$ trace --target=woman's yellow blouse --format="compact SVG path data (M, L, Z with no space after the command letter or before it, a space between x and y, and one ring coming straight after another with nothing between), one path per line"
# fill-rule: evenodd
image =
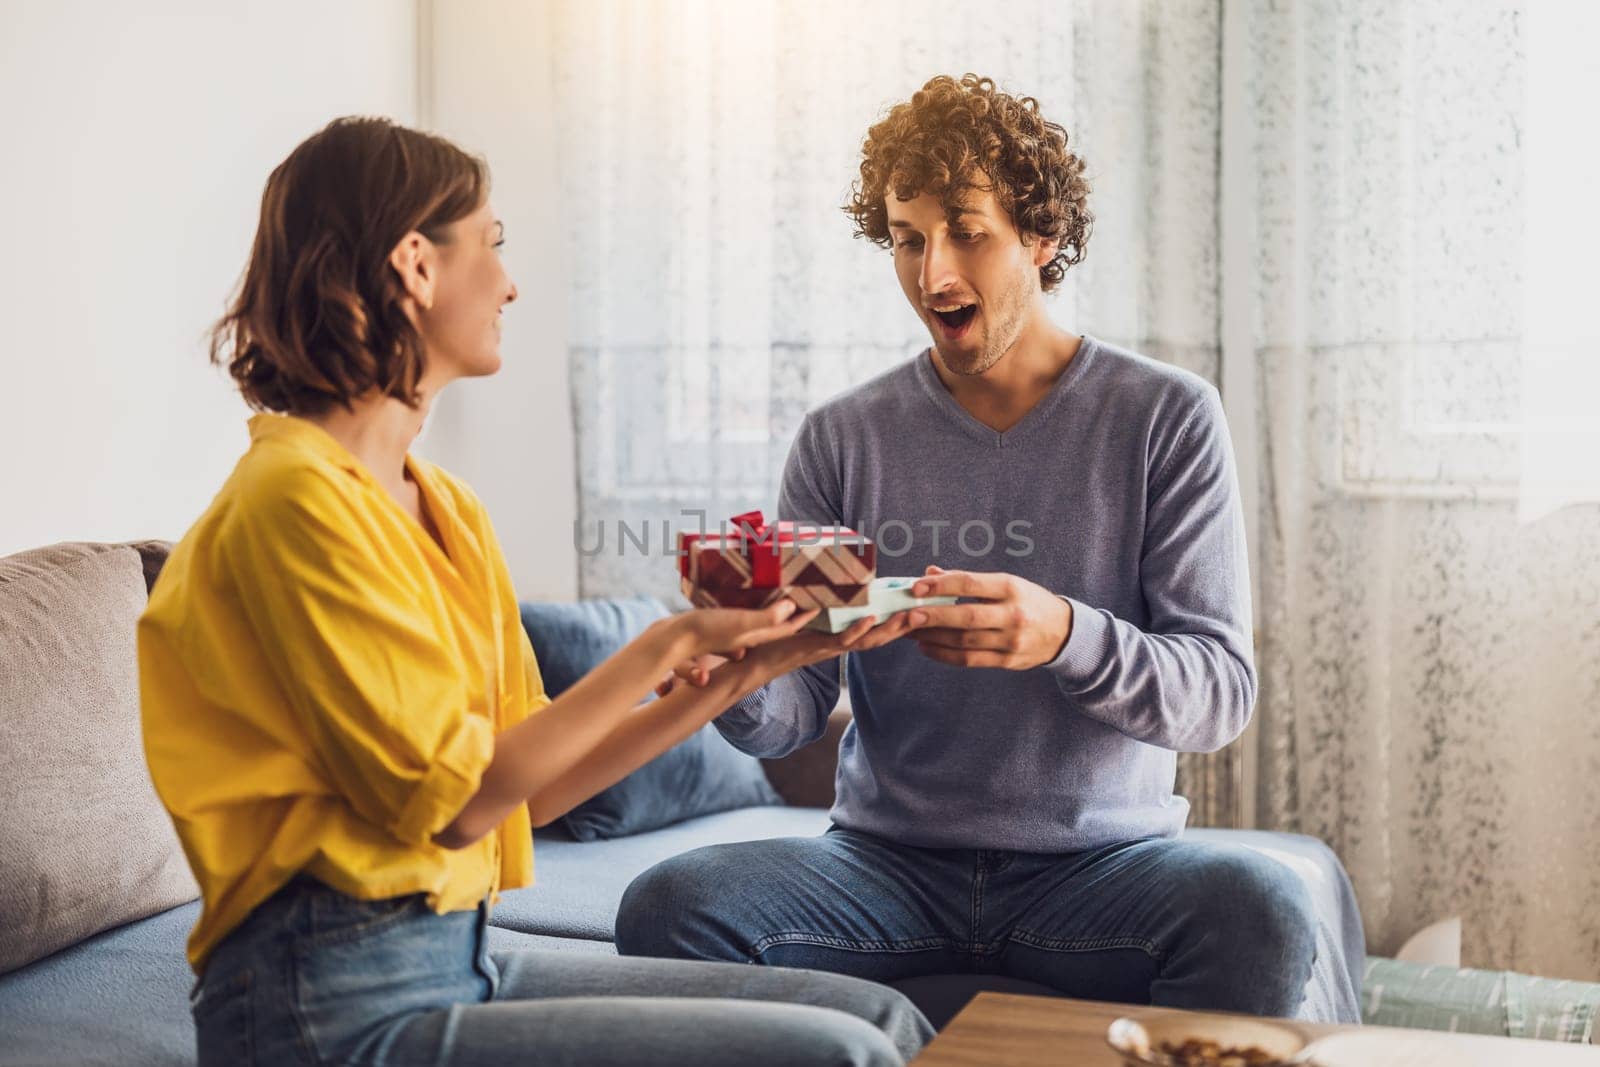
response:
M422 892L436 912L474 908L486 895L532 882L532 842L527 809L519 805L496 831L464 850L448 850L431 843L471 798L493 754L495 735L548 703L499 546L480 502L463 483L428 463L407 459L445 549L338 442L314 424L287 416L259 415L250 420L251 445L210 507L171 554L138 627L144 741L155 787L172 818L202 893L203 909L187 950L196 972L222 938L296 873L304 872L353 897L372 899Z

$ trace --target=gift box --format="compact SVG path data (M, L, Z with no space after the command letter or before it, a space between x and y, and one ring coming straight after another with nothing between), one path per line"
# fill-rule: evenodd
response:
M733 517L732 529L711 533L682 533L679 537L679 565L683 594L697 607L759 608L787 595L802 609L867 605L869 585L875 576L876 548L870 539L850 529L783 522L767 525L760 510Z
M873 580L869 585L867 600L865 604L825 608L804 628L829 633L841 633L860 619L872 615L879 625L895 614L923 606L956 604L959 598L952 596L914 597L911 591L917 579L910 577L886 577Z

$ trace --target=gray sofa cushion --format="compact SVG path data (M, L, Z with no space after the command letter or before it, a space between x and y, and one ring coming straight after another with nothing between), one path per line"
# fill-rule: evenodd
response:
M183 948L198 915L200 903L193 902L98 935L0 979L0 1065L7 1067L101 1067L125 1067L184 1067L195 1063L194 1032L187 999L194 981ZM495 927L489 934L490 949L537 948L561 951L612 952L610 944L530 935Z
M62 544L0 559L0 749L8 769L0 783L0 974L95 933L196 898L198 892L169 821L150 784L140 732L135 627L147 599L143 561L135 548L113 544Z
M187 997L194 981L183 948L200 909L197 901L94 936L15 973L0 977L0 1018L4 1018L5 1048L0 1051L0 1061L8 1065L136 1064L160 1067L195 1063L195 1041Z

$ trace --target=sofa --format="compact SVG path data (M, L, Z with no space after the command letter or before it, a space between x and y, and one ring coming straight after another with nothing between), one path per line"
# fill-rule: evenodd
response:
M193 983L183 945L198 913L195 885L145 771L138 724L135 623L169 546L159 542L54 545L0 559L0 748L6 764L0 787L6 813L0 837L0 1064L192 1064L193 1034L187 999ZM835 711L823 740L785 759L759 763L766 802L702 815L604 840L559 824L535 831L536 886L504 894L493 915L495 947L528 946L567 952L610 953L615 910L633 877L663 859L701 845L822 832L827 825L838 739L850 717ZM1307 836L1251 831L1190 830L1194 838L1236 841L1279 859L1306 881L1318 909L1319 968L1308 993L1320 1011L1354 1021L1364 955L1360 920L1348 879L1330 849ZM938 1026L981 988L1049 994L1043 987L991 975L917 978L900 984ZM697 744L725 744L712 732ZM551 635L531 632L536 649Z

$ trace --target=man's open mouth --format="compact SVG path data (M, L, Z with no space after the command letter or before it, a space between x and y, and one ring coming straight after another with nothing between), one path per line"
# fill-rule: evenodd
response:
M976 305L967 304L945 310L937 309L930 309L948 329L959 330L968 324L976 313Z

